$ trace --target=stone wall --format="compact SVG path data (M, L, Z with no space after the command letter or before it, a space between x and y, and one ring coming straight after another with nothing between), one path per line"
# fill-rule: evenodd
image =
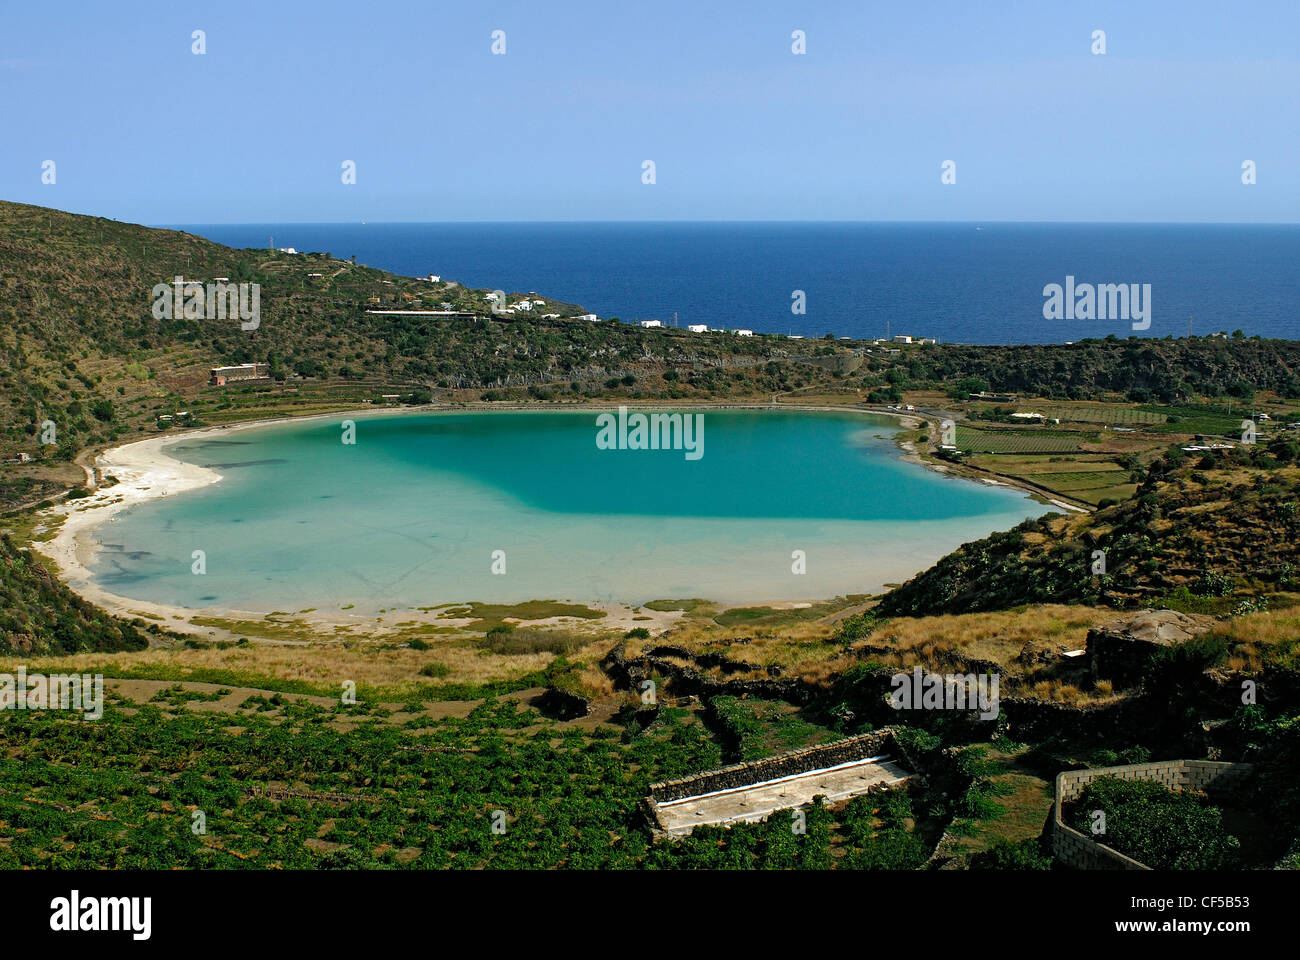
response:
M1253 768L1250 764L1195 760L1169 760L1149 763L1065 771L1057 775L1052 816L1052 848L1055 856L1062 864L1080 869L1148 870L1147 866L1066 825L1062 817L1063 804L1077 797L1088 783L1102 777L1113 777L1123 780L1146 780L1158 782L1173 791L1221 792L1229 795L1237 790Z

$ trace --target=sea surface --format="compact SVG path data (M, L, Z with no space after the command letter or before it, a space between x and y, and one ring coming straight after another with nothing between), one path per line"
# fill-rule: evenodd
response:
M703 416L703 456L691 461L684 450L599 449L596 412L486 412L355 417L355 444L344 444L343 416L274 425L175 442L168 454L215 469L224 479L207 487L134 506L97 530L102 546L91 569L98 584L124 597L196 608L219 607L266 612L352 607L357 614L462 601L515 602L536 599L641 603L655 599L700 597L723 602L809 601L880 590L886 583L903 581L961 544L1045 512L1022 492L948 477L898 458L895 420L859 414L776 411L706 410ZM195 550L203 550L204 574L193 573ZM806 573L795 573L796 551L803 551Z
M581 305L603 317L707 324L713 328L745 327L763 332L869 338L903 334L971 344L1056 343L1103 336L1186 336L1224 331L1300 340L1300 225L1209 225L973 223L601 222L593 223L421 223L189 225L180 228L235 247L285 247L331 254L406 275L436 275L474 287L536 293ZM1134 331L1131 320L1044 320L1044 286L1064 283L1067 275L1087 284L1151 284L1152 314L1149 330ZM795 291L803 291L806 313L793 313Z

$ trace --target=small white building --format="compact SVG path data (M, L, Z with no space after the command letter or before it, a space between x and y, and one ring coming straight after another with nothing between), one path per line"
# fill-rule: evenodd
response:
M588 313L590 314L583 314L576 317L577 320L583 320L591 322L597 322L601 319L597 315Z
M1010 418L1025 422L1044 422L1046 419L1044 415L1040 413L1028 412L1019 412L1010 414Z
M739 336L746 337L753 336L753 331L748 329L738 329L733 332Z
M699 333L708 332L708 326L705 324L690 324L687 329L691 332Z
M895 335L892 339L894 343L907 344L913 344L913 337L906 335Z
M663 326L659 320L644 320L640 322L640 326L644 328L655 328Z
M435 283L440 282L440 276L430 274L427 278L428 282Z

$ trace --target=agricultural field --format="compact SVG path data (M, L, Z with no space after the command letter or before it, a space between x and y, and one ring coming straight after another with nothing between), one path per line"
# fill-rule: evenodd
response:
M715 734L691 711L666 707L647 728L550 720L516 699L490 700L456 715L415 715L365 703L349 706L263 692L232 702L229 688L199 694L170 686L149 697L106 692L105 716L94 724L44 713L0 715L0 867L278 869L282 868L529 869L918 867L957 808L926 789L808 809L806 834L792 832L786 817L728 828L702 828L681 841L656 841L637 806L652 782L716 767L724 756ZM91 754L97 763L68 763Z
M1005 476L1024 480L1094 505L1105 499L1121 500L1128 497L1137 489L1131 478L1131 472L1106 455L1081 455L1073 457L1021 455L986 455L971 456L968 461L970 465Z
M1242 421L1250 416L1251 411L1249 407L1244 408L1243 412L1233 415L1223 412L1196 407L1163 407L1149 406L1141 409L1165 414L1165 422L1151 426L1152 431L1159 433L1235 437L1240 435Z
M1034 408L1049 418L1059 418L1063 423L1070 422L1094 423L1132 427L1137 427L1164 423L1167 418L1165 414L1149 408L1142 408L1120 404L1069 404Z
M1050 453L1076 451L1081 449L1083 444L1094 439L1097 434L1060 430L1044 430L1015 427L999 428L972 427L958 423L956 433L956 447L970 453L1004 454L1009 453Z

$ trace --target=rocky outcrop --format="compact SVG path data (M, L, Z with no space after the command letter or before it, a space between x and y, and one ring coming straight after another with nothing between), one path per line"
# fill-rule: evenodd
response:
M1093 628L1088 634L1086 648L1089 667L1094 683L1108 679L1117 690L1139 685L1148 674L1163 650L1205 633L1213 626L1214 621L1208 617L1186 614L1171 610L1148 610L1129 617Z

